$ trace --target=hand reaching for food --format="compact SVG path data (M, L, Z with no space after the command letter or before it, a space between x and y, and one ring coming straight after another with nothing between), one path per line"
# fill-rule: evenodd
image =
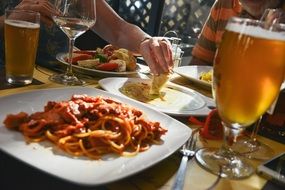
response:
M171 44L168 40L162 37L154 37L150 38L146 38L141 42L140 47L140 52L142 55L145 61L148 65L149 66L151 71L154 75L158 75L164 73L169 73L172 69L174 64L172 58Z

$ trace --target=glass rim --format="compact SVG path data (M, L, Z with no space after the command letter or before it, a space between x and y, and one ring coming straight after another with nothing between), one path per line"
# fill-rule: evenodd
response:
M256 26L259 26L263 28L265 27L263 27L266 23L265 21L261 21L256 19L246 18L235 16L231 17L228 21L228 23L231 22L247 23L253 23L258 25ZM279 29L278 28L285 31L285 23L275 23L270 26L274 27L275 29Z
M41 16L39 12L31 10L21 9L6 9L5 12L4 18L4 22L8 21L9 20L14 20L13 15L16 16L17 14L19 18L16 18L16 20L21 20L30 22L39 24L40 26L41 22ZM27 16L24 16L25 15Z
M33 14L39 17L40 17L40 13L36 11L24 9L6 9L5 11L5 15L8 13L13 12L24 13Z

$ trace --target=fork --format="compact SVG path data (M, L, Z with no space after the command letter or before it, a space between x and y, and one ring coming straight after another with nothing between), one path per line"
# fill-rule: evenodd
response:
M174 185L172 188L172 190L182 190L184 185L185 175L186 172L188 159L189 159L193 158L196 152L197 135L195 135L196 131L193 131L190 137L187 141L183 146L180 151L183 155L178 171Z

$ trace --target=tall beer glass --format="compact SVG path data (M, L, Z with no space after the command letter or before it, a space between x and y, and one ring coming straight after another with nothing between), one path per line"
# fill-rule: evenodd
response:
M261 160L267 160L273 157L274 155L274 150L268 145L258 140L258 138L257 134L261 124L262 119L262 115L258 121L253 125L251 134L240 139L238 141L235 145L234 149L243 156L246 156L247 158ZM269 30L270 30L272 25L279 23L283 23L284 25L285 19L285 14L283 10L279 9L273 9L269 8L264 11L264 12L260 20L261 21L265 22L263 26ZM276 104L278 97L273 104L271 106L267 112L270 114L272 114L275 108L275 104Z
M7 82L14 84L18 84L23 85L32 83L35 62L38 44L39 33L40 29L40 14L36 12L31 11L19 10L6 10L5 15L4 27L5 45L5 56L6 78Z
M197 152L196 157L198 163L208 170L216 174L221 172L221 176L234 179L244 178L250 176L254 170L251 165L237 155L232 149L240 134L246 127L254 123L270 106L278 95L285 72L285 27L279 24L273 25L274 29L268 30L264 28L264 23L254 20L233 17L228 23L221 43L216 53L213 72L213 93L219 114L222 120L224 128L224 142L222 146L219 150L211 149L202 149Z

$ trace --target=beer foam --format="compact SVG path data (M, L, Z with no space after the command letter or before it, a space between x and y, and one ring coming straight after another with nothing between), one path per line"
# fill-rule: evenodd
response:
M40 24L36 23L29 22L25 21L13 20L5 20L5 24L9 24L8 25L17 27L24 28L36 29L40 27Z
M241 25L238 23L228 23L226 27L226 30L238 33L242 32L241 33L243 34L259 38L274 40L278 40L285 41L285 31L283 32L278 32L267 30L263 28L249 25Z

